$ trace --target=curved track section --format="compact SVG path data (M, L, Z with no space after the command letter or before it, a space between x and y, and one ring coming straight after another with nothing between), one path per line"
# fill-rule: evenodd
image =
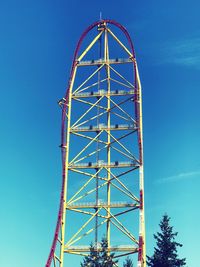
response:
M124 26L117 22L113 20L107 19L97 21L90 25L82 34L79 40L75 50L71 71L70 77L68 85L65 96L61 102L62 112L61 140L62 160L62 185L60 197L60 202L57 222L54 237L48 258L45 267L64 267L63 260L64 248L63 250L64 245L60 239L59 235L62 230L64 219L65 214L66 196L65 198L66 190L66 157L68 157L67 152L67 140L66 119L67 110L69 106L69 100L70 88L73 81L77 65L79 62L78 60L81 47L84 40L90 31L101 26L106 27L109 25L113 25L122 31L126 38L128 42L131 56L129 58L132 62L133 65L134 87L135 102L134 100L135 109L134 107L137 127L138 144L139 152L140 184L140 197L139 206L140 214L138 248L134 252L138 253L138 266L144 267L146 266L145 255L145 246L144 213L144 201L143 168L143 164L142 121L142 113L141 92L141 88L138 70L135 55L134 47L132 41L128 32ZM59 255L56 255L56 247L60 244L60 250ZM126 255L131 253L127 253Z

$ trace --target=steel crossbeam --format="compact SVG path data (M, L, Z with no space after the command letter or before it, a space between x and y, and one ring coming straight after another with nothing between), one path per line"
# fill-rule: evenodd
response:
M95 251L99 252L103 249L99 245L101 234L105 234L108 244L107 253L115 252L115 258L120 259L128 255L137 254L137 267L146 267L144 203L143 147L142 122L142 106L140 78L132 42L126 29L118 23L111 20L101 20L91 25L83 34L76 47L68 88L65 96L58 102L62 110L62 137L61 144L63 167L63 178L58 219L55 234L46 267L66 267L71 266L68 256L81 257L89 255L90 251L89 243L93 241ZM92 38L88 38L90 32L93 32ZM85 41L85 47L81 44Z

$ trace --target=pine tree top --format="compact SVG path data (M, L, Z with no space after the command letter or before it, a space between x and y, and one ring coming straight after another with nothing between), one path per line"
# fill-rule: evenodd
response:
M177 249L177 247L182 247L182 244L179 243L175 241L176 235L177 237L178 232L173 232L173 227L169 225L170 221L170 217L166 214L165 214L162 219L159 225L161 230L161 232L157 232L154 236L154 237L156 241L156 247L154 247L154 253L152 257L147 256L148 260L148 266L155 267L180 267L185 265L186 263L185 264L186 259L185 258L181 259L178 258Z
M114 259L115 254L113 253L108 253L108 243L106 238L104 236L101 241L101 251L99 252L97 252L95 248L91 242L90 249L90 254L84 258L83 263L81 263L81 267L109 267L116 266L116 263L119 261Z

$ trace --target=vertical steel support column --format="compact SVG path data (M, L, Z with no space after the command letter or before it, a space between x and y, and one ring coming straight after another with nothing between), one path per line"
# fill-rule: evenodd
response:
M140 160L139 176L140 196L140 202L139 223L139 244L138 263L138 267L146 267L146 260L145 231L145 225L144 204L144 172L143 145L143 127L142 106L142 92L141 85L137 63L135 63L136 73L136 78L138 93L138 113L139 125L139 140Z
M107 145L108 143L107 152L107 161L108 165L107 172L107 178L108 182L107 187L107 205L108 203L107 212L107 237L108 247L110 247L110 218L109 220L110 214L110 207L111 195L111 191L110 178L111 180L110 173L110 167L111 160L110 136L110 123L111 125L110 118L110 75L109 57L108 38L108 33L106 28L105 31L105 56L104 54L106 64L107 80L107 130Z
M70 134L71 116L71 102L72 90L76 73L77 67L75 64L73 74L71 79L69 88L68 109L68 119L67 123L66 140L66 149L65 168L65 178L64 191L63 208L63 212L61 222L61 242L60 261L60 267L63 267L64 265L64 252L65 238L66 220L66 207L67 193L68 175L68 170L69 156L69 152Z

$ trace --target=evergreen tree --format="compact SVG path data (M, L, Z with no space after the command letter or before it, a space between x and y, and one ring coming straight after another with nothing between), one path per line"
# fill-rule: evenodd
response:
M131 259L128 257L124 260L126 261L123 263L123 267L133 267L133 263Z
M99 260L100 260L99 257L99 252L95 251L95 248L91 242L90 249L90 254L84 258L83 263L81 263L81 267L99 267L101 266Z
M83 263L81 263L81 267L111 267L116 265L114 264L118 262L118 260L114 260L114 253L108 253L108 243L106 238L102 238L101 245L100 244L101 250L100 252L95 251L95 248L92 243L90 246L90 253L89 255L84 257Z
M101 242L101 246L102 250L100 254L100 259L101 265L99 266L104 267L111 267L116 265L114 264L118 262L118 260L114 260L114 255L115 255L114 253L110 253L109 255L108 250L108 243L106 238L104 237L103 237Z
M169 224L170 218L169 216L165 214L159 225L160 226L161 232L156 232L158 233L153 236L156 240L156 242L157 248L154 248L154 253L152 257L147 256L148 260L147 265L153 267L180 267L186 265L186 260L185 258L181 259L178 258L177 249L177 247L182 247L182 244L176 242L175 239L178 233L177 232L173 232L173 228Z

